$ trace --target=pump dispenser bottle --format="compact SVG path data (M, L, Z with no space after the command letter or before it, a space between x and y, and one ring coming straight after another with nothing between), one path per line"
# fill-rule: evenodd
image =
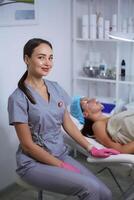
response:
M121 80L125 80L126 72L126 64L124 58L121 63Z

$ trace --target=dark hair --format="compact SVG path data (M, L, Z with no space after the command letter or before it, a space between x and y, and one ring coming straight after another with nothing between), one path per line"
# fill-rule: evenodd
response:
M81 133L85 136L90 137L88 136L93 136L94 134L93 133L92 126L94 122L92 120L85 118L84 119L84 125L81 131Z
M48 45L51 49L53 49L51 43L48 41L43 39L37 38L32 38L34 39L30 39L25 45L23 51L23 59L25 59L25 55L28 55L26 56L31 57L33 52L35 48L39 46L39 45L43 43ZM28 73L27 69L26 71L21 78L18 83L18 87L23 91L28 98L32 104L36 104L36 102L32 95L31 94L30 90L27 88L24 82L27 77Z

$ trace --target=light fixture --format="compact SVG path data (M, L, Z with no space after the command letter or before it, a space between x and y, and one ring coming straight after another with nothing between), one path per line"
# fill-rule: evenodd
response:
M123 41L130 42L134 42L134 33L130 33L116 32L110 32L112 33L108 34L109 38Z

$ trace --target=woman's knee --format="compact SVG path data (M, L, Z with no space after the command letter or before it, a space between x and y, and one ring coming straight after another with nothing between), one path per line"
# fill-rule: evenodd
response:
M82 186L81 184L81 190L78 191L81 191L78 196L81 198L79 199L90 200L112 200L112 193L109 188L107 188L104 184L103 186L100 184L96 182L91 182Z
M91 182L87 184L86 183L80 186L78 190L77 196L78 196L80 200L98 200L102 199L100 197L100 189L99 184L92 182Z

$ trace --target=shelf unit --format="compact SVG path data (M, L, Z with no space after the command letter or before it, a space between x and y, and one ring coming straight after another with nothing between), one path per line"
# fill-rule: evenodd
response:
M125 1L125 0L78 0L73 0L73 15L72 13L73 31L72 46L73 50L72 63L72 95L80 95L99 98L100 99L105 99L111 102L117 103L122 100L127 103L134 101L134 68L133 70L134 60L133 56L134 50L134 43L130 42L126 42L108 38L103 37L99 40L96 32L96 38L92 39L90 37L90 26L88 26L88 37L82 37L82 15L88 15L88 23L90 22L91 14L95 14L97 16L102 16L103 20L107 20L112 21L112 16L116 14L117 20L117 25L116 30L120 32L122 31L122 22L133 18L134 20L134 15L133 11L134 7L134 1L132 0ZM107 69L114 68L116 76L115 79L102 78L90 77L86 75L83 71L84 63L88 54L96 56L99 51L100 59L105 59L106 63ZM121 80L120 73L121 60L126 60L126 75L125 80ZM112 28L111 22L110 27ZM132 28L132 33L134 30ZM104 26L103 31L104 33Z

